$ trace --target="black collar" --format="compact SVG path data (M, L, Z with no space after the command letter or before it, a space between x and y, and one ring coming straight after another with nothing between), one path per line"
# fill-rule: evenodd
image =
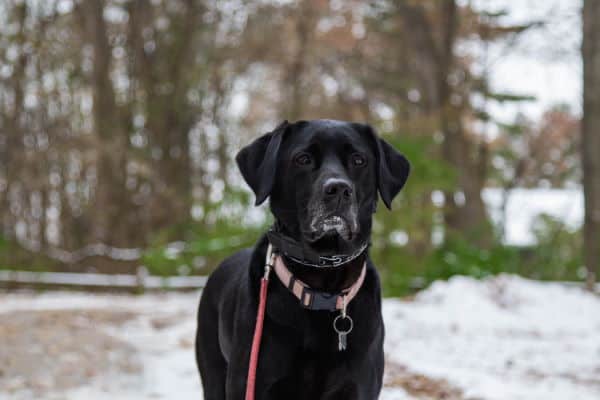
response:
M340 255L324 256L320 255L316 252L300 243L294 239L282 233L274 228L271 228L267 233L268 240L282 255L297 263L301 264L305 266L322 268L333 267L337 267L348 263L361 256L370 243L366 242L355 252L348 255Z

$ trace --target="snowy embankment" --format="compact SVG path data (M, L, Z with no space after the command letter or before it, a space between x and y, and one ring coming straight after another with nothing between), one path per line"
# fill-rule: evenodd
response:
M501 276L483 281L457 277L447 282L438 282L409 301L389 299L383 303L386 326L386 385L381 400L430 399L600 399L600 299L578 289L556 284L535 282L512 276ZM202 399L194 361L193 343L197 294L157 294L138 296L49 292L44 294L22 293L0 293L0 398L14 400L30 399L109 400L167 399L190 400Z
M437 282L410 302L387 300L384 309L387 326L386 350L390 360L406 365L412 370L430 377L443 378L462 389L465 398L498 399L561 399L600 399L600 299L577 288L568 288L558 283L543 283L512 276L504 275L483 281L458 276L447 282Z

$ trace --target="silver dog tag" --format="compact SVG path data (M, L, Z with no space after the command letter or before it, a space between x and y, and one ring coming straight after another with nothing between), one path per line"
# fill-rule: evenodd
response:
M343 351L346 350L347 344L347 334L344 332L339 332L338 335L338 349L339 351Z
M347 346L347 335L352 331L353 327L353 321L351 317L344 313L342 313L335 318L333 323L333 327L338 336L338 351L342 351L346 350ZM347 327L341 326L337 326L343 324L344 320L346 320Z

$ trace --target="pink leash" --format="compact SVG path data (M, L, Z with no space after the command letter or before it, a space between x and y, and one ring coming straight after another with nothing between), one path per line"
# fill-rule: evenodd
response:
M246 387L245 400L254 400L255 396L255 387L257 368L258 358L260 350L261 341L264 321L269 276L273 263L273 259L272 246L269 244L267 251L265 270L264 276L261 280L259 303L258 308L254 333L250 357L248 373Z

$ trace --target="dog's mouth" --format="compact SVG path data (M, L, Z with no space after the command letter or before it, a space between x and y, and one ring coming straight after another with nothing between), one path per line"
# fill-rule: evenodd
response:
M312 245L321 244L316 242L330 242L335 241L337 245L339 240L350 241L354 238L355 233L357 230L357 226L356 222L351 221L339 215L331 215L310 224L312 229L307 238Z

